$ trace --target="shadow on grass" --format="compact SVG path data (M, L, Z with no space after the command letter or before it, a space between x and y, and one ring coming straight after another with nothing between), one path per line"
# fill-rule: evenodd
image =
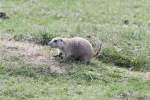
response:
M40 32L35 35L34 33L30 33L30 36L23 34L17 34L13 36L13 39L17 41L22 41L20 40L24 41L27 40L27 41L36 43L37 44L43 45L47 45L49 41L53 38L57 36L58 35L50 33L42 31Z

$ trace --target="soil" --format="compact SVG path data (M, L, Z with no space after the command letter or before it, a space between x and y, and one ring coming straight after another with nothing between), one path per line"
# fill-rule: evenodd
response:
M12 57L12 62L17 57L26 64L40 65L43 65L49 69L51 73L65 73L67 68L67 64L61 63L52 56L56 54L56 52L53 52L56 50L52 50L47 46L38 45L33 43L25 42L20 42L12 40L0 39L0 59L1 61L5 60L5 61L9 60L10 57Z

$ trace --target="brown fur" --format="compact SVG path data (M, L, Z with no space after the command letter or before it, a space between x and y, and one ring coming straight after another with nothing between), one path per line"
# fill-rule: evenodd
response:
M97 50L95 53L94 50L91 44L88 40L85 39L80 37L66 38L60 38L58 37L53 39L49 42L49 45L53 48L58 48L64 55L67 60L67 58L69 59L71 57L75 57L73 58L81 60L86 61L88 61L86 62L90 61L90 59L94 56L95 56L100 52L98 51L102 48L97 49Z

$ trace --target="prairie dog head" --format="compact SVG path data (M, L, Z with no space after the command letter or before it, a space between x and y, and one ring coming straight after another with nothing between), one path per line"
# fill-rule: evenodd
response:
M65 43L63 38L56 37L58 38L53 38L48 44L50 47L55 48L59 48L60 49L64 47Z

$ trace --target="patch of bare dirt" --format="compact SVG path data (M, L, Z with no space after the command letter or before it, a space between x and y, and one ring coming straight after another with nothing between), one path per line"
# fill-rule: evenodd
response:
M49 47L45 46L38 45L33 43L25 42L20 42L12 40L1 39L0 42L0 60L6 60L4 61L10 60L10 63L14 61L13 60L17 59L21 59L21 61L22 61L26 64L40 65L45 65L43 66L48 67L49 71L52 73L65 73L67 68L67 64L61 63L60 63L53 58L52 55L55 55L55 51L54 53Z

